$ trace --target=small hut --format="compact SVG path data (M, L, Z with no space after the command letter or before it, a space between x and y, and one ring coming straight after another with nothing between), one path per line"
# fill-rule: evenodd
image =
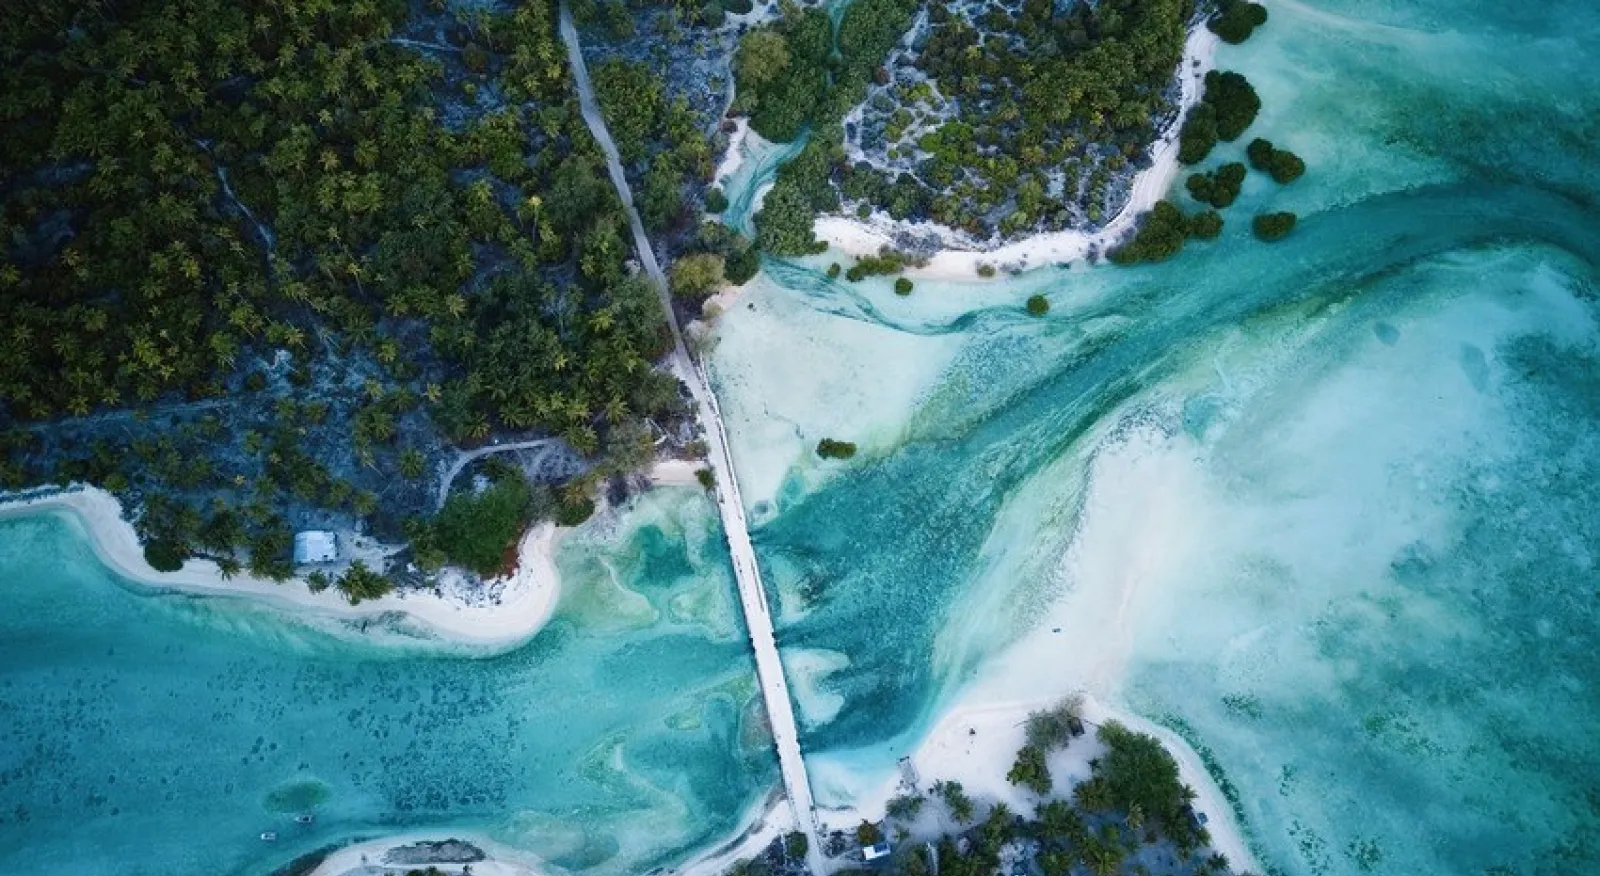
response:
M864 862L870 862L890 856L891 850L890 843L886 840L881 841L868 846L864 846L861 850L862 858Z
M337 542L334 532L319 530L309 530L295 533L293 549L293 560L296 565L304 565L331 562L337 558Z

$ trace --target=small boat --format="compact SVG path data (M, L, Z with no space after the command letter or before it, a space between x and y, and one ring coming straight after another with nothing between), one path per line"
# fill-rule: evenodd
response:
M261 832L259 838L265 842L275 842L278 838L277 833L272 831Z
M314 819L314 814L301 814L295 816L295 822L304 825L313 823Z

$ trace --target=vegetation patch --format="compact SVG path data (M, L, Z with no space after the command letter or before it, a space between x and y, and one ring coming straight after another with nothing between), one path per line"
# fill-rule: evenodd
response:
M1275 212L1255 216L1252 223L1252 230L1256 237L1264 241L1270 242L1280 240L1292 232L1297 223L1297 215L1291 212Z
M1256 137L1247 147L1247 157L1252 168L1267 172L1278 184L1288 184L1302 177L1307 169L1304 161L1291 151L1277 148L1269 141Z
M1232 44L1240 44L1247 40L1253 33L1256 28L1266 23L1268 19L1268 11L1265 6L1246 0L1222 0L1218 3L1216 13L1209 19L1207 25L1209 29L1225 42Z
M1205 159L1219 140L1229 142L1237 139L1254 120L1261 104L1253 87L1243 75L1232 71L1211 70L1206 74L1202 99L1190 112L1180 133L1179 161L1185 164L1196 164Z
M1188 217L1170 201L1162 200L1144 217L1134 238L1111 252L1108 257L1114 264L1126 266L1144 262L1157 262L1166 260L1181 251L1188 237L1215 237L1221 230L1221 217L1213 211Z
M486 576L500 571L507 550L527 526L532 516L532 490L518 472L501 470L491 486L476 494L465 493L452 495L435 518L416 526L411 538L419 565L436 568L446 562L464 567Z
M1247 174L1244 164L1237 162L1222 165L1212 172L1190 175L1186 181L1186 188L1190 195L1197 200L1219 209L1229 206L1236 200Z
M818 456L827 459L849 459L857 453L857 447L854 443L825 438L818 443L816 450Z
M664 424L684 415L674 380L650 367L668 344L656 293L627 270L632 247L623 210L576 106L551 3L444 16L435 4L175 1L116 3L91 15L75 4L45 4L7 17L0 29L0 55L14 59L0 110L0 294L0 482L9 487L77 479L107 487L138 511L135 524L160 569L206 555L224 569L288 578L294 529L329 524L399 539L404 519L432 512L436 492L426 478L462 445L510 435L555 435L603 469L633 454L646 420ZM707 169L708 141L650 79L622 63L597 69L603 105L624 95L641 108L618 137L646 174L638 196L647 221L660 228L681 220L680 182ZM383 570L353 570L337 582L353 598L371 598ZM488 549L452 546L473 568L492 569ZM416 26L438 35L433 49L396 36Z

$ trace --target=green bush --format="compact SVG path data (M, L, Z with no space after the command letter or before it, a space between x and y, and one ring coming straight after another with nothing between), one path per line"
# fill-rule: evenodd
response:
M804 859L809 848L809 842L807 834L802 831L793 831L785 836L784 845L785 853L788 858L796 861Z
M1306 168L1305 162L1295 154L1287 150L1275 150L1269 165L1268 170L1274 181L1280 184L1289 184L1304 175Z
M531 495L528 485L519 474L508 474L478 495L458 494L450 497L431 523L432 542L448 561L487 576L500 570L506 550L526 526Z
M697 480L703 488L709 491L715 488L715 474L712 469L703 467L696 470L695 474Z
M1181 812L1186 800L1176 761L1155 737L1130 730L1113 719L1100 726L1096 734L1108 749L1092 768L1093 778L1103 785L1108 808L1125 813L1136 806L1147 816L1161 819L1171 826L1182 822Z
M711 188L706 192L705 199L705 211L708 213L719 214L725 211L729 204L726 196L721 188Z
M1277 151L1271 142L1262 138L1255 138L1246 146L1246 155L1250 165L1254 169L1260 171L1267 171L1272 155Z
M1050 309L1050 305L1048 299L1042 294L1034 294L1027 299L1026 306L1027 311L1031 316L1040 317L1046 315Z
M1186 182L1186 187L1191 196L1198 200L1219 209L1229 206L1237 199L1248 171L1242 163L1232 162L1221 166L1209 173L1191 175Z
M980 263L976 268L976 272L979 277L987 279L992 278L996 275L996 269L993 265L986 263Z
M830 459L847 459L853 457L857 451L857 447L854 443L825 438L819 442L816 451L819 457Z
M826 272L826 275L830 280L838 278L842 270L841 266L836 262L830 264Z
M1220 235L1224 225L1223 217L1213 209L1188 217L1187 236L1204 240L1214 239Z
M731 285L742 286L755 276L760 271L760 254L758 249L754 244L746 246L727 258L724 267L724 279Z
M728 14L746 14L753 10L752 0L723 0L722 7Z
M1270 242L1280 240L1289 234L1294 228L1297 222L1297 215L1291 212L1276 212L1256 216L1253 220L1252 227L1255 236L1262 240Z
M1219 5L1219 11L1208 21L1208 28L1226 42L1232 44L1239 44L1247 40L1256 28L1264 24L1268 19L1268 11L1264 6L1245 0L1224 0Z
M1072 722L1077 719L1081 709L1081 699L1070 698L1052 708L1032 713L1028 716L1025 726L1026 744L1047 752L1053 749L1069 746L1072 738Z
M155 570L161 572L172 572L179 571L190 554L188 547L171 539L155 539L146 543L143 550L146 562Z
M674 296L692 302L700 302L717 290L725 281L725 262L722 256L711 253L691 253L678 258L669 269L669 285Z
M1221 71L1213 70L1206 74L1204 101L1215 109L1216 131L1219 140L1232 141L1238 138L1253 122L1261 106L1260 100L1253 87L1243 75L1232 71Z
M1304 175L1306 168L1304 161L1291 151L1276 148L1270 141L1258 138L1250 143L1247 148L1247 157L1254 169L1266 172L1279 184L1289 184Z
M1203 101L1191 110L1180 132L1179 161L1184 164L1196 164L1205 159L1214 147L1218 139L1215 108Z
M1027 787L1042 796L1051 792L1052 780L1048 767L1044 750L1033 745L1026 745L1019 750L1015 761L1006 778L1012 784Z
M352 605L359 604L362 600L379 598L393 590L393 584L386 576L367 567L363 561L357 559L337 580L336 585Z
M894 291L896 295L903 296L909 296L913 290L914 283L909 279L901 276L894 281Z
M1170 258L1181 250L1188 233L1188 223L1183 213L1169 201L1161 200L1145 216L1133 240L1111 252L1109 258L1115 264L1126 266L1146 261L1157 262Z

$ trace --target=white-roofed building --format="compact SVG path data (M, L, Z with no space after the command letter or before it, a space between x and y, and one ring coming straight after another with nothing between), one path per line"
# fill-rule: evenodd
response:
M294 538L293 561L297 565L324 563L335 560L337 556L337 543L335 534L331 531L315 530L297 532Z

